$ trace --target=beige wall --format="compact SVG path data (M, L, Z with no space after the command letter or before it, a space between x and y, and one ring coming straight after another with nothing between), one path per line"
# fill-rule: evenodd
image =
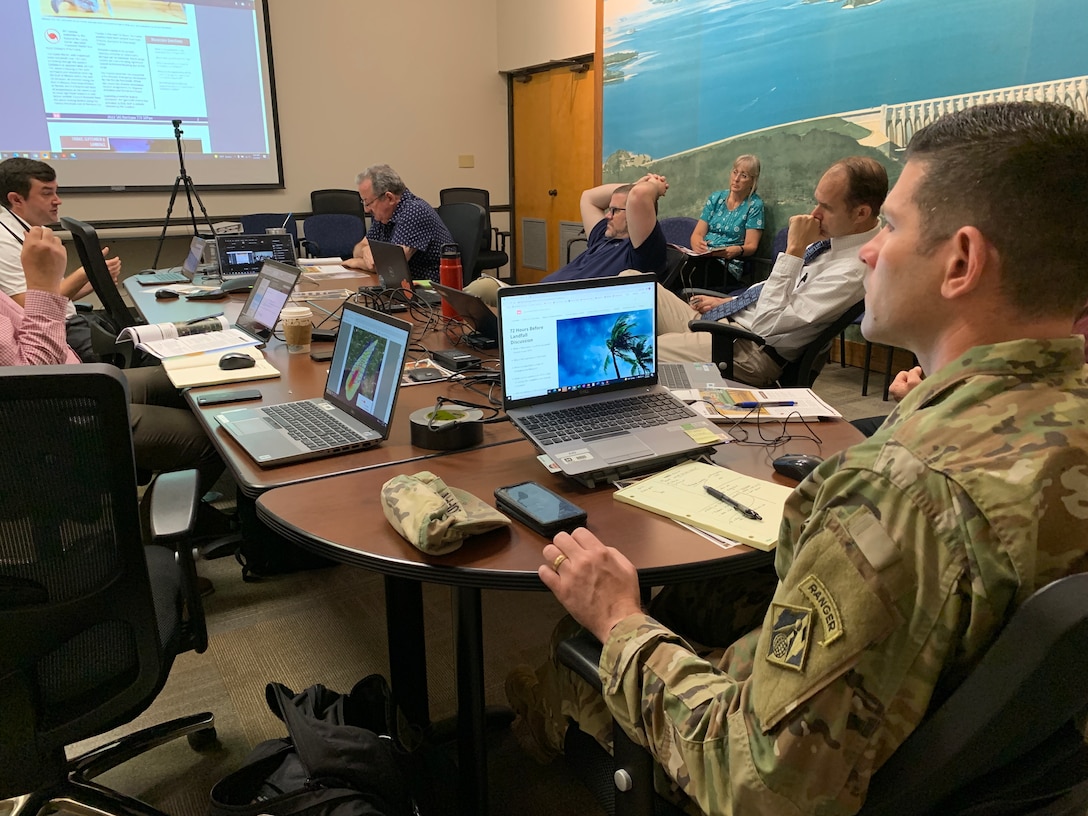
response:
M498 69L506 71L538 65L567 58L593 53L595 48L596 2L591 0L499 0L498 17L499 38L498 47Z
M372 163L387 162L397 169L413 191L436 204L438 191L445 186L473 186L491 189L495 203L506 203L508 196L507 104L505 80L498 73L496 45L499 41L497 0L431 0L422 4L366 3L355 0L268 0L269 4L286 190L233 192L201 191L212 179L192 178L213 220L224 215L263 211L308 211L310 189L353 186L356 173ZM85 220L163 218L169 193L144 194L69 194L61 212ZM170 223L183 223L188 214L183 201L176 205ZM458 169L458 155L474 155L474 169Z

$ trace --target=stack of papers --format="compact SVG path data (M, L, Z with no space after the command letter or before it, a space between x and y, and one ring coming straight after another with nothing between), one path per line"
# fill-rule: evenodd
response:
M721 389L689 390L674 390L673 395L687 403L696 413L715 422L760 421L816 421L821 419L841 417L840 413L808 388L764 389L725 388Z
M788 487L741 474L726 468L700 462L688 462L641 480L617 491L614 499L751 546L766 551L773 550L777 543L785 502L793 491ZM714 497L705 489L709 486L759 515L759 520L750 518L732 505Z

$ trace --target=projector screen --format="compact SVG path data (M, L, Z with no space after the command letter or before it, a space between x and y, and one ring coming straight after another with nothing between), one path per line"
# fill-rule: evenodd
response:
M161 0L2 0L0 18L7 70L0 130L0 159L18 156L44 160L56 168L66 191L149 190L170 188L180 172L178 133L187 172L201 189L283 187L266 0L193 0L184 3Z

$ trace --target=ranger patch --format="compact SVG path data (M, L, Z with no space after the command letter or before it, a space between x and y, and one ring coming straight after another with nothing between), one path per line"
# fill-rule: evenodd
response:
M815 607L816 613L822 624L825 636L824 640L820 641L820 645L827 646L844 636L843 622L836 601L822 581L812 573L800 582L798 589Z
M810 640L813 611L805 608L775 602L771 604L772 626L766 660L775 665L798 672L803 672Z

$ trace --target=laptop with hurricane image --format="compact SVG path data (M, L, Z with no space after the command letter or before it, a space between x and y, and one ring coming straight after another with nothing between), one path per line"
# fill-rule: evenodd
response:
M261 467L270 467L364 449L379 444L387 438L400 386L400 377L408 348L410 324L393 317L347 302L344 307L323 398L227 411L216 415L216 420Z
M504 409L514 425L554 462L563 473L591 487L599 483L663 468L706 453L728 437L658 384L656 336L656 283L653 275L636 275L500 288L498 292L500 352Z

